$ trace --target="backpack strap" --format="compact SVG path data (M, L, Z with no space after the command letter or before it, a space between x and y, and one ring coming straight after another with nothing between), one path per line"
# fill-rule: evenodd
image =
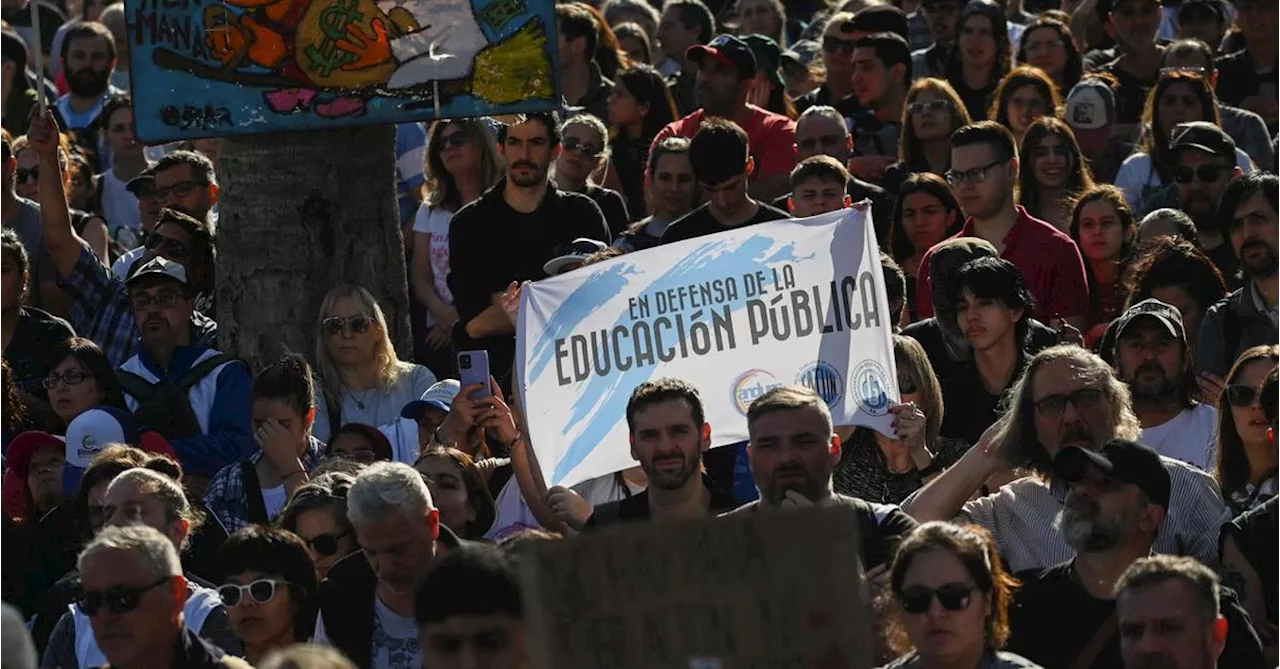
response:
M196 364L182 376L180 377L174 385L179 390L187 390L209 374L216 368L229 361L234 359L222 353L217 353L212 356Z
M248 522L255 524L268 524L270 520L267 513L262 493L253 462L246 460L240 463L241 474L243 478L243 485L247 504Z
M116 369L115 374L124 392L137 400L139 404L146 404L158 390L158 384L154 384L137 374L120 369Z

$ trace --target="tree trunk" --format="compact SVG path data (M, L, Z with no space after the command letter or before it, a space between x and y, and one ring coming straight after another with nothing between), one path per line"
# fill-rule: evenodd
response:
M269 363L286 350L305 354L314 363L318 312L326 292L341 283L366 287L383 306L391 339L401 360L412 357L404 247L396 200L395 129L391 125L308 132L277 133L227 138L220 153L218 169L221 183L219 222L217 232L217 312L219 349L247 361L254 370Z

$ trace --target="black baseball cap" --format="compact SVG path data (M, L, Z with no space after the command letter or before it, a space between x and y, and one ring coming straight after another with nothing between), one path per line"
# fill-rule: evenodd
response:
M1053 460L1053 472L1069 484L1084 478L1090 466L1095 467L1114 480L1135 485L1145 493L1152 502L1168 510L1171 496L1171 481L1170 476L1159 455L1155 450L1136 442L1113 438L1096 451L1074 446L1064 447Z
M1207 17L1215 19L1220 22L1225 22L1227 18L1227 12L1223 0L1183 0L1178 10L1177 15L1179 21L1195 18L1203 18Z
M770 79L779 86L786 86L780 71L782 50L774 40L766 35L750 34L741 38L751 50L757 63L757 68L766 72Z
M888 32L898 34L910 42L909 35L910 31L908 18L902 10L890 5L874 5L858 11L850 22L852 27L846 32L864 32L871 33Z
M1236 158L1236 145L1233 139L1217 126L1204 120L1179 124L1173 129L1170 148L1175 153L1187 148L1192 148L1223 157L1229 158L1234 162Z
M137 197L144 186L154 186L156 175L155 165L151 165L138 174L138 175L125 184L126 189Z
M1158 322L1167 329L1170 334L1185 345L1187 341L1183 321L1180 311L1171 305L1154 298L1148 298L1133 305L1116 320L1115 339L1122 337L1127 327L1135 321L1142 318L1151 318Z
M693 45L687 50L686 54L690 61L700 65L703 58L710 57L737 68L740 79L749 79L755 76L757 69L757 61L750 47L741 39L735 36L722 34L716 37L707 44L703 45Z

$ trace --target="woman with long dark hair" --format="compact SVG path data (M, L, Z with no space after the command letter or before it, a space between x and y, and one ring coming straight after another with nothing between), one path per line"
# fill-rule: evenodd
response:
M1188 350L1194 353L1201 322L1207 309L1227 294L1226 283L1219 269L1194 243L1184 239L1170 238L1159 238L1142 246L1126 274L1124 308L1148 298L1156 298L1177 308L1181 314L1188 341ZM1216 401L1216 397L1206 397L1206 401Z
M651 215L638 221L614 241L614 246L626 252L641 250L656 246L669 223L690 212L698 198L698 186L693 173L689 154L690 140L679 137L667 137L657 144L649 155L645 175L646 200L649 204Z
M413 465L426 479L435 506L440 512L440 521L464 539L482 539L493 524L496 514L493 497L488 487L488 475L479 468L471 456L457 448L436 445L426 448Z
M906 279L907 321L914 322L917 318L915 299L915 283L923 256L929 248L959 232L964 218L954 194L943 178L930 172L912 173L900 186L893 212L893 218L890 231L888 252L902 268Z
M748 103L794 120L798 117L796 106L786 91L786 85L781 72L781 47L772 39L766 36L750 34L742 37L743 41L747 43L757 62L757 68L751 89L747 98Z
M1084 331L1086 347L1091 347L1100 338L1110 322L1120 313L1121 299L1121 283L1133 254L1137 232L1137 225L1119 189L1108 184L1094 186L1080 195L1072 208L1069 225L1069 234L1076 243L1084 258L1090 293L1091 309Z
M1028 25L1021 35L1016 62L1036 67L1044 71L1057 86L1060 93L1065 95L1078 83L1083 73L1083 60L1070 29L1063 22L1051 17L1041 16Z
M916 173L931 173L942 177L950 167L950 137L955 131L971 122L971 117L954 88L945 79L923 78L913 83L907 94L901 126L901 137L898 150L898 162L886 168L880 184L887 190L894 192L907 176Z
M1012 57L1007 20L1001 6L989 0L972 0L963 9L957 23L957 37L949 55L946 67L946 79L958 93L973 121L986 120L992 97L999 83L1010 70Z
M1013 134L1020 145L1031 124L1043 117L1056 117L1064 105L1057 88L1047 74L1035 67L1021 66L1012 70L1000 81L988 116L1008 128Z
M101 349L93 342L78 336L67 340L52 351L49 358L50 370L43 381L53 411L65 425L85 411L100 406L108 406L127 411L121 387L112 366Z
M1231 509L1233 517L1260 505L1278 493L1277 476L1278 455L1275 442L1266 437L1271 426L1262 409L1261 389L1266 378L1280 363L1280 346L1270 345L1250 348L1241 354L1227 375L1219 402L1215 476L1220 486L1223 498Z
M1027 129L1020 148L1019 201L1031 216L1046 221L1061 230L1067 229L1072 213L1072 201L1095 185L1090 170L1071 129L1065 122L1051 116L1045 116L1033 122Z
M660 130L676 118L675 105L664 77L653 66L638 64L620 70L608 99L609 116L611 124L609 144L612 155L612 162L630 215L633 220L644 218L648 212L644 196L644 173L650 145Z

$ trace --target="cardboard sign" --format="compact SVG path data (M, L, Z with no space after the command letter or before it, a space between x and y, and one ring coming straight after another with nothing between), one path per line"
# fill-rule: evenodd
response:
M873 651L867 589L860 564L857 514L846 506L770 513L748 513L684 523L633 523L566 540L535 542L520 559L526 590L527 643L535 669L786 669L866 669L872 666Z
M167 0L125 0L137 136L150 143L203 137L536 111L557 108L559 96L555 67L557 37L554 0L222 0L215 2L178 2Z

